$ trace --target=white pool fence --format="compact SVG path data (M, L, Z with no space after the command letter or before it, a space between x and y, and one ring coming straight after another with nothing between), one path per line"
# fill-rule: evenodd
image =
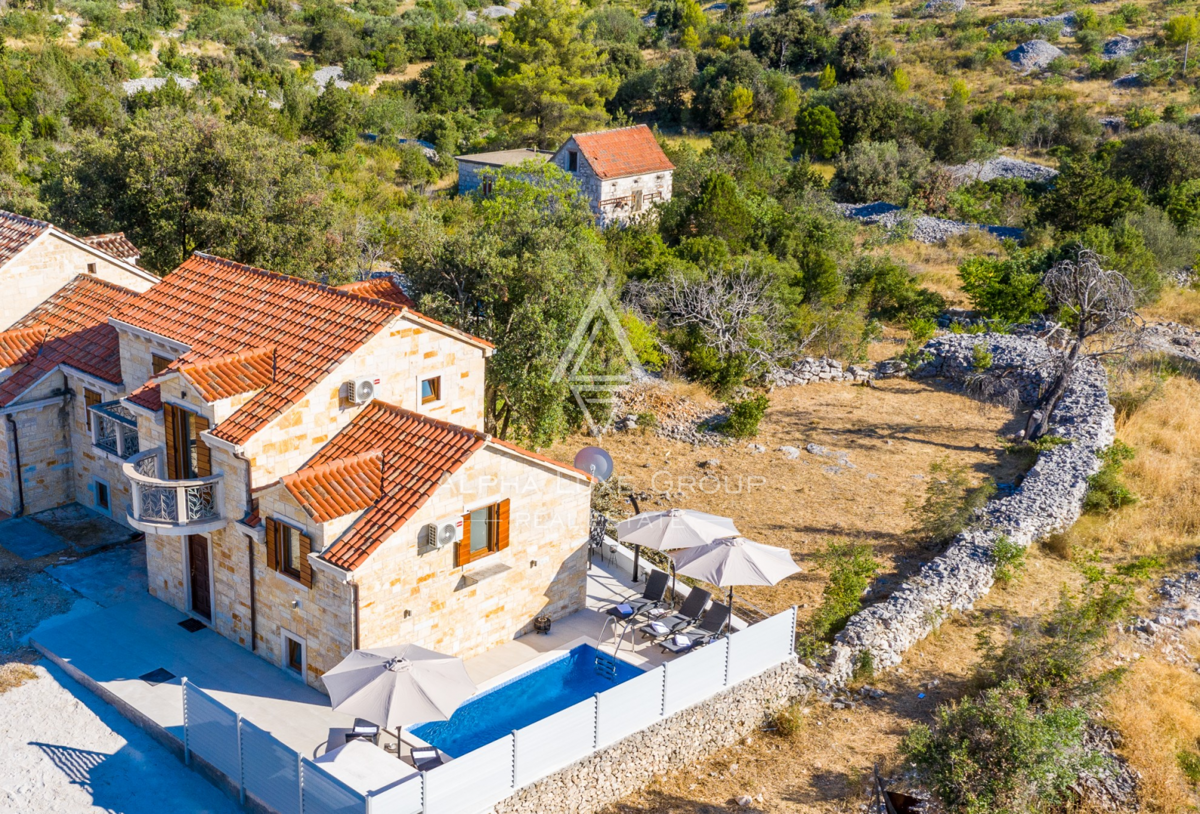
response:
M183 681L185 757L196 755L225 776L242 797L280 814L478 814L524 788L588 756L750 678L756 677L790 659L794 652L796 612L793 608L682 656L429 771L422 772L364 796L187 681Z

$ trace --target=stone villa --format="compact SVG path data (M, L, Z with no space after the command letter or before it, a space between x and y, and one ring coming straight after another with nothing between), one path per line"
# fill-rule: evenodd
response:
M673 165L662 150L650 129L645 124L599 132L573 135L554 154L531 149L501 151L455 157L459 170L459 194L480 189L486 196L490 191L488 172L511 166L518 166L526 161L550 162L576 177L601 226L627 223L645 213L653 204L671 200Z
M9 461L0 476L10 493L16 466L26 512L77 501L146 533L149 592L319 689L320 676L354 649L410 642L466 658L531 630L537 615L559 618L583 607L591 479L581 472L483 433L485 360L493 351L491 344L425 317L390 279L333 288L198 253L142 294L87 276L77 277L0 337L8 368L0 389L0 404L29 416L6 441Z

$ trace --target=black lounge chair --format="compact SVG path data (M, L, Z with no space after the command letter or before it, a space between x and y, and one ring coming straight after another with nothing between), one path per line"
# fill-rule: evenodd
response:
M664 599L669 582L669 575L665 572L656 570L651 572L641 596L628 599L607 611L608 615L620 620L628 620L661 605ZM621 607L628 607L630 612L622 612Z
M693 587L678 612L654 619L648 624L639 629L644 639L662 639L672 634L682 632L692 627L698 623L708 605L711 595L708 591ZM656 629L656 625L662 627Z
M690 631L671 635L659 644L663 653L679 655L705 645L720 637L730 617L730 609L728 605L713 603L696 626Z

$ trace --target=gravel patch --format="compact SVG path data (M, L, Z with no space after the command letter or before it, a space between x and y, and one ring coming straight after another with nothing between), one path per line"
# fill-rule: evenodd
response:
M878 225L890 231L900 227L912 229L912 239L922 243L933 244L945 241L949 237L977 229L988 232L1002 239L1009 238L1019 240L1024 236L1023 230L1018 228L972 224L924 215L917 215L892 204L876 202L868 204L836 204L844 216L871 225Z
M985 182L997 179L1015 178L1035 182L1049 181L1058 175L1058 171L1050 167L1009 157L999 157L981 162L974 161L946 168L957 184L981 181Z
M1031 40L1006 53L1005 57L1019 70L1026 73L1044 70L1056 58L1064 56L1064 52L1045 40Z
M37 678L0 695L0 737L7 745L4 761L0 762L0 811L28 814L161 814L165 812L192 812L212 814L235 814L240 807L154 741L148 735L52 665L33 665Z
M127 96L131 96L140 91L146 91L151 92L164 87L169 80L173 80L175 84L186 91L191 91L200 85L197 80L173 74L169 77L150 77L130 80L122 83L122 87Z

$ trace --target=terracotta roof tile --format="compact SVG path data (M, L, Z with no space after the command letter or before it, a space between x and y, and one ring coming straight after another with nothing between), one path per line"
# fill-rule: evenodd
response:
M541 454L531 451L512 443L495 438L489 438L489 443L499 446L526 458L543 462L562 470L566 470L582 476L591 482L597 482L593 476L571 465Z
M383 277L341 285L337 287L338 290L369 298L382 300L411 309L415 309L416 305L391 277Z
M381 496L383 452L377 449L310 467L306 467L281 479L284 486L313 518L321 523L373 506Z
M136 389L123 400L129 401L152 412L159 412L162 408L160 385L152 381Z
M662 150L650 129L645 124L593 133L575 134L573 138L596 175L602 179L620 178L635 175L673 170L674 166Z
M29 362L0 385L0 406L9 404L26 389L61 363L114 384L122 384L118 334L107 322L108 317L121 313L139 294L123 287L81 274L20 320L3 335L11 337L17 332L35 329L45 331L45 338Z
M0 266L5 264L36 239L53 227L46 222L0 210Z
M330 563L351 570L361 565L378 546L396 533L439 487L445 477L457 471L469 457L483 447L486 437L481 433L414 413L378 400L367 405L351 423L337 434L295 477L325 465L368 453L380 453L382 476L380 496L341 538L332 544L321 556Z
M126 261L134 261L140 257L141 251L132 242L128 240L123 232L93 235L80 238L81 241L115 258Z
M190 350L175 361L178 368L233 354L271 342L275 349L275 374L272 382L211 431L214 436L239 445L302 398L336 366L407 309L395 303L338 290L325 285L236 263L222 258L196 253L165 279L140 296L116 318L120 321L190 346ZM129 400L150 410L160 401L155 386L150 383L129 395ZM483 341L455 331L469 341L484 345ZM410 312L415 320L435 322L422 315Z
M273 382L275 374L275 346L266 346L261 348L249 349L197 362L182 364L178 368L196 387L207 401L212 402L236 395L266 388Z
M31 327L0 332L0 367L8 367L13 365L27 363L35 357L47 334L47 329L43 327Z

